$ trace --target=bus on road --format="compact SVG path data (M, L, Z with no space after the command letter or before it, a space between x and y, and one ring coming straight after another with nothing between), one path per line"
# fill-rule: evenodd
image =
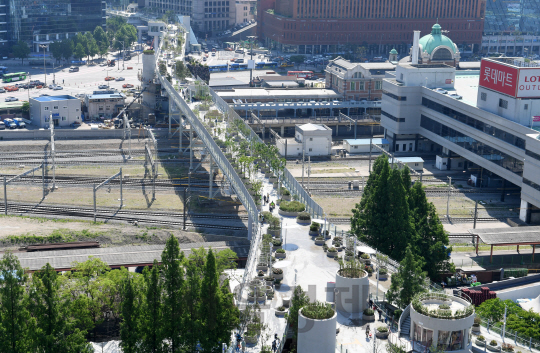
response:
M304 79L312 78L314 74L313 75L313 71L288 71L288 76L295 76L298 78L306 78Z
M1 77L7 73L8 69L8 68L4 66L0 66L0 77Z
M2 78L2 80L5 84L6 83L25 80L27 77L27 73L25 72L17 72L19 73L14 73L4 74Z

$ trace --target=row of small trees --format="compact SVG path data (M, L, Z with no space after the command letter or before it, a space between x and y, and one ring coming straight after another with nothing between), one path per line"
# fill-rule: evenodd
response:
M142 274L129 272L125 269L111 271L109 267L99 259L91 258L86 262L74 264L74 270L63 275L58 273L48 264L38 271L29 276L21 266L16 256L9 252L4 255L0 263L0 352L38 352L57 353L90 351L88 340L95 339L96 328L103 323L106 316L120 323L120 336L123 352L175 352L194 351L198 345L206 352L216 351L221 344L229 342L232 330L239 323L239 313L233 302L233 298L228 288L228 280L219 280L223 270L233 266L236 255L230 249L217 253L203 249L195 250L186 258L179 248L178 242L172 235L168 240L161 258L161 265L155 260L151 269L146 267Z

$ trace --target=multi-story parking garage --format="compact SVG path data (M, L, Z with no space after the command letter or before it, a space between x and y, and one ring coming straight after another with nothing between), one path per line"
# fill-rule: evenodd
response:
M409 62L401 62L383 81L383 95L381 113L381 124L385 129L385 138L390 141L392 151L434 151L449 162L444 168L471 171L471 179L479 186L507 187L511 183L521 188L521 201L520 219L526 222L540 222L540 156L537 152L540 148L540 136L535 128L540 122L540 68L530 67L522 58L483 59L480 72L458 73L454 67L439 63L418 64L418 59L413 57ZM452 160L458 161L459 165L452 165Z

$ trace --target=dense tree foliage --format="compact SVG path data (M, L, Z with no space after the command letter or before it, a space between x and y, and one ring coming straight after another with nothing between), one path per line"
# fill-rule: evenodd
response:
M487 320L488 319L497 326L502 326L503 324L505 308L506 306L506 326L507 332L513 331L517 331L518 335L524 337L531 337L534 339L540 339L540 315L531 310L527 311L522 308L511 300L502 300L497 298L495 299L491 299L486 301L476 308L477 315Z
M21 62L24 62L24 59L28 58L29 53L30 55L31 50L28 46L26 42L20 40L17 44L12 47L12 50L15 57L21 59Z
M402 308L406 307L412 300L415 295L425 290L426 273L422 271L422 267L423 263L422 259L414 255L410 244L406 247L405 256L401 263L397 273L394 273L391 277L391 286L387 293L388 300L395 303Z
M122 350L127 353L131 352L156 353L193 351L199 341L208 353L221 348L221 343L229 343L232 331L239 323L239 312L235 305L227 280L220 279L224 269L232 267L236 254L230 251L216 252L195 249L187 259L180 250L178 241L171 235L162 254L161 265L155 260L151 268L146 267L142 274L130 272L126 269L112 270L101 259L91 258L83 263L73 263L73 271L60 275L48 264L40 270L33 273L30 280L16 257L8 251L0 261L0 352L80 353L89 349L88 341L96 338L97 330L106 318L119 323Z
M408 168L401 170L391 169L387 157L383 155L377 159L374 163L372 172L366 184L363 197L353 210L353 216L351 220L351 229L361 240L397 261L403 260L405 256L405 250L410 244L412 252L422 260L423 265L422 270L427 272L430 278L435 279L439 273L453 269L449 261L450 250L448 237L441 224L434 205L428 201L421 183L417 181L412 185L411 178Z

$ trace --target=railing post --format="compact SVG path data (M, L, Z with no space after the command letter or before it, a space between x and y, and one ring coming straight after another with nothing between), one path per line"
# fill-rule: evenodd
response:
M7 179L5 175L3 179L4 195L4 199L5 215L7 215L8 210L7 193Z

